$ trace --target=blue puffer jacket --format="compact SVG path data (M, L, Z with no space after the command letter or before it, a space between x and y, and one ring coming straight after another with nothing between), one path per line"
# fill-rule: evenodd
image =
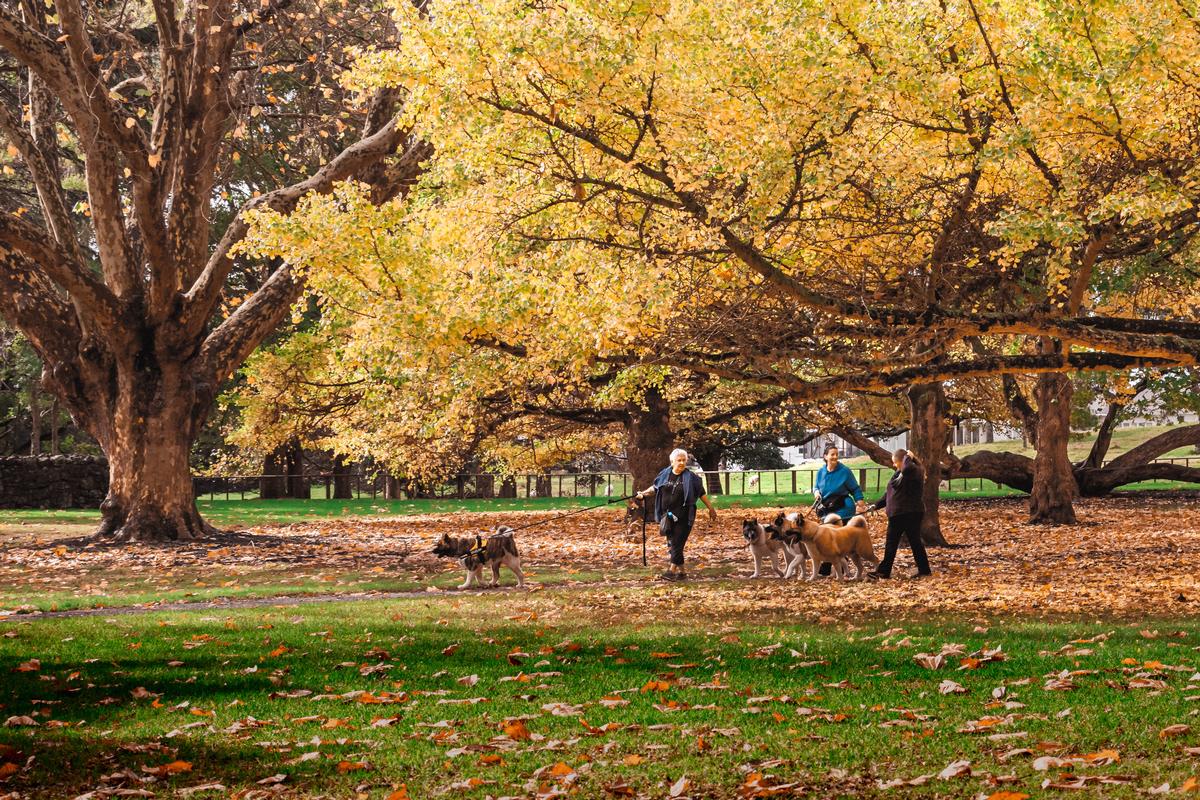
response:
M823 466L818 470L814 482L814 489L819 492L822 497L828 497L835 494L846 493L846 497L842 504L835 510L843 520L849 520L855 513L855 501L863 500L863 493L851 470L840 462L833 471L829 471L827 467Z

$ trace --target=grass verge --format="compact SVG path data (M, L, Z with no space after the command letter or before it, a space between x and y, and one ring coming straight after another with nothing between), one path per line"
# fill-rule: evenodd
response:
M992 619L800 624L778 619L676 620L638 628L613 619L582 619L568 597L547 591L537 597L463 596L337 606L3 623L0 627L0 668L7 677L0 695L8 725L0 729L1 789L30 799L69 797L98 789L141 791L147 796L259 796L272 781L291 797L515 796L664 797L747 797L795 794L895 796L888 782L906 781L903 797L972 797L1007 790L1035 797L1061 796L1041 783L1084 785L1086 796L1131 797L1165 783L1178 790L1196 777L1197 653L1200 625L1193 619L1155 621L1153 628L1112 621L1034 622ZM926 669L913 656L944 652L942 669ZM653 592L699 591L694 587L668 587Z

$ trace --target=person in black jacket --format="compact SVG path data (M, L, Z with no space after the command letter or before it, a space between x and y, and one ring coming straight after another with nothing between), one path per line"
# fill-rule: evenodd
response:
M924 510L923 494L924 476L922 468L913 455L904 449L898 449L893 454L893 464L896 471L888 483L885 496L864 511L885 508L888 522L884 557L875 570L866 576L872 579L889 579L901 537L907 537L917 568L912 577L923 577L932 575L920 531Z
M660 531L667 539L670 556L670 567L660 577L666 580L677 581L685 580L683 549L694 524L696 515L696 503L701 500L708 508L710 521L716 523L717 513L706 493L704 481L698 474L687 469L688 453L680 447L670 453L670 465L659 473L652 486L636 494L639 499L651 494L655 495L655 514L660 523Z

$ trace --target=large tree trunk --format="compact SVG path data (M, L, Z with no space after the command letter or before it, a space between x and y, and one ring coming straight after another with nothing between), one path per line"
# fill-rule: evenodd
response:
M135 381L120 397L110 417L93 426L109 465L109 492L101 506L102 520L96 537L122 541L171 541L195 539L215 531L203 521L197 509L189 462L190 446L207 403L195 404L195 395L183 372L172 364L162 371L135 359L138 369L118 373L118 382Z
M673 437L669 420L669 405L657 388L650 388L645 393L646 408L631 403L628 409L629 418L626 424L626 445L629 469L632 475L635 491L643 490L651 485L658 472L668 465L668 457L673 445Z
M310 483L304 472L303 447L298 439L294 438L286 445L285 457L287 488L287 496L294 499L306 500L311 499L311 490Z
M705 477L706 492L710 495L719 495L723 493L723 488L721 484L719 471L721 461L726 449L718 444L693 444L691 452L704 471Z
M353 493L352 480L353 476L350 463L344 456L338 455L333 458L333 499L353 499Z
M948 406L942 382L926 384L914 384L907 389L911 420L909 450L914 453L925 471L924 498L925 512L920 533L925 544L937 546L948 546L940 527L939 491L942 474L941 459L951 431L946 423Z
M264 459L263 471L264 475L260 480L260 498L265 499L280 499L286 497L287 493L286 477L284 473L285 448L282 446L268 453Z
M1030 522L1040 524L1075 524L1077 520L1073 507L1073 500L1079 495L1073 467L1067 453L1070 431L1070 413L1072 386L1069 376L1057 373L1038 375L1035 397L1038 409L1037 448L1033 466L1033 482L1030 498Z

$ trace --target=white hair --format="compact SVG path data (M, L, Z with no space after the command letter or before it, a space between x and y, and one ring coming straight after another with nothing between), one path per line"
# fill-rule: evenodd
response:
M681 448L676 448L671 452L669 457L669 461L674 461L675 457L681 454L686 457L688 456L687 451Z

